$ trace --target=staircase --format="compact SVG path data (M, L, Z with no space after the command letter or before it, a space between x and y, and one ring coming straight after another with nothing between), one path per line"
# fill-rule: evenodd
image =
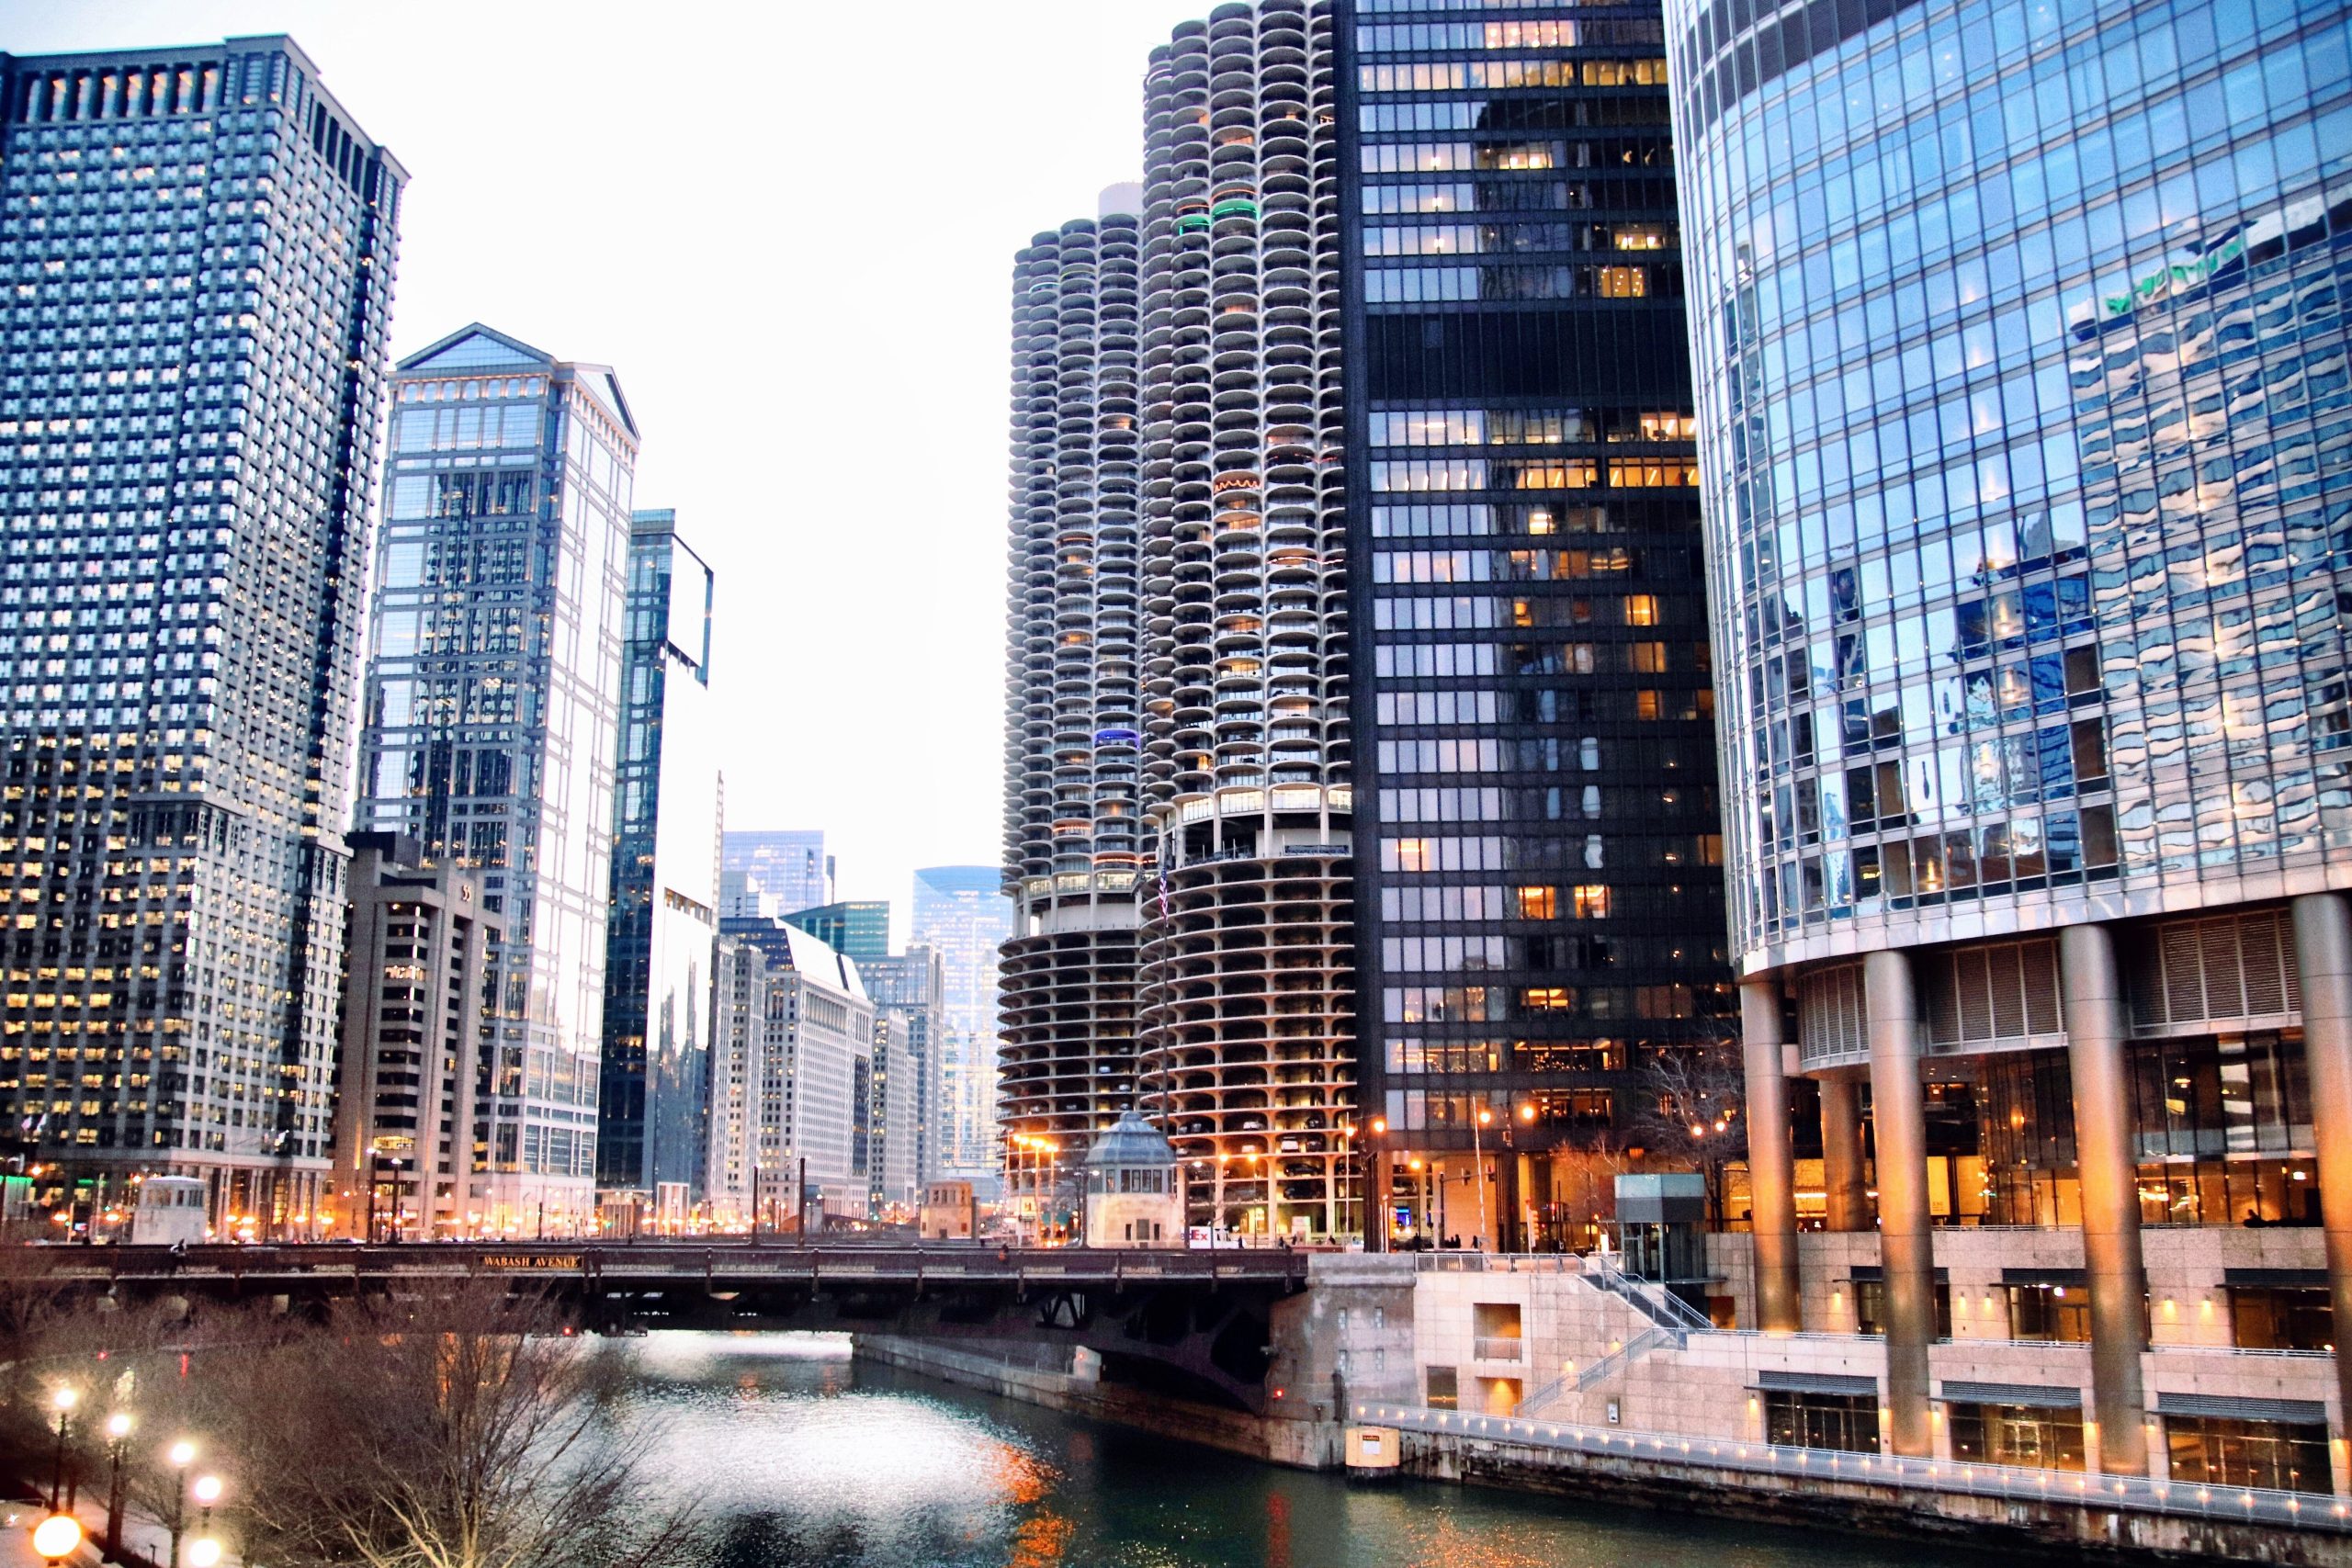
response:
M1572 1386L1583 1393L1622 1375L1633 1363L1661 1345L1681 1349L1691 1333L1713 1331L1713 1322L1662 1285L1623 1272L1611 1253L1587 1256L1577 1277L1590 1287L1623 1301L1646 1325L1608 1356L1572 1376L1566 1374L1538 1388L1520 1402L1518 1414L1531 1416L1555 1401Z

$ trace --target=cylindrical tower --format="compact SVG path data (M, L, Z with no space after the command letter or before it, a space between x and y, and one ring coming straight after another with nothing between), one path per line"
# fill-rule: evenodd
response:
M1340 231L1332 16L1328 4L1224 5L1155 51L1148 70L1143 237L1146 579L1146 799L1157 852L1157 884L1148 900L1140 987L1141 1098L1183 1156L1192 1222L1320 1235L1354 1230L1349 746L1340 366Z
M1076 1168L1094 1132L1110 1126L1133 1101L1137 894L1140 874L1138 620L1138 188L1129 184L1104 192L1102 215L1038 235L1016 258L1013 279L1005 838L1005 886L1016 908L1014 933L1002 949L999 1118L1010 1200L1025 1217L1049 1219L1051 1190Z

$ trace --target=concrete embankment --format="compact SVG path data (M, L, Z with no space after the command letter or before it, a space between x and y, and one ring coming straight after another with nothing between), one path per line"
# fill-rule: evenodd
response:
M1995 1498L1847 1481L1746 1473L1629 1455L1580 1453L1463 1435L1406 1430L1398 1434L1403 1472L1419 1478L1554 1495L1668 1513L1699 1513L1794 1527L1923 1540L2053 1559L2133 1563L2238 1561L2311 1568L2352 1568L2352 1535L2089 1507L2062 1502ZM949 1347L892 1336L854 1335L856 1356L988 1393L1285 1465L1328 1471L1344 1463L1343 1427L1330 1420L1255 1416L1098 1381L1084 1361L1033 1345Z
M1697 1512L1797 1527L1907 1538L2073 1561L2090 1559L2121 1563L2236 1561L2320 1568L2352 1568L2352 1535L2083 1506L2061 1501L2006 1499L1842 1481L1744 1473L1645 1458L1567 1452L1461 1435L1408 1431L1400 1434L1404 1471L1422 1478L1564 1495L1587 1502L1618 1503L1671 1513Z
M901 1368L950 1383L1092 1419L1107 1421L1276 1463L1308 1469L1333 1469L1340 1463L1339 1427L1322 1421L1261 1417L1099 1381L1080 1367L1057 1366L1029 1346L962 1348L888 1336L854 1334L854 1354L860 1359Z

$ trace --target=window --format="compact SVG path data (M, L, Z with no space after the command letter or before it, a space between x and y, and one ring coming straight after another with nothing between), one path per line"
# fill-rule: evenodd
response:
M1515 889L1520 918L1533 919L1550 919L1555 918L1557 909L1557 889L1547 886L1530 886Z
M2010 1337L2016 1340L2086 1343L2090 1340L2088 1289L2085 1284L2009 1283L2004 1287L2007 1295Z
M1880 1449L1876 1395L1817 1393L1769 1390L1765 1392L1767 1441L1776 1445L1873 1453Z
M2166 1416L2165 1419L2172 1480L2210 1484L2325 1493L2331 1489L2326 1425L2225 1417Z
M1882 1279L1857 1278L1853 1280L1858 1335L1883 1336L1887 1315L1885 1281ZM1941 1341L1952 1338L1952 1319L1950 1286L1946 1280L1939 1279L1934 1285L1936 1337Z
M1608 917L1610 906L1610 888L1604 885L1580 885L1572 889L1573 914L1578 919L1599 919Z
M1947 1409L1954 1460L2050 1470L2080 1472L2085 1469L2084 1423L2079 1406L2070 1410L2000 1404L1953 1403Z
M1458 1408L1458 1383L1457 1368L1430 1366L1426 1369L1426 1387L1425 1403L1430 1408L1453 1409Z
M1625 625L1634 626L1651 626L1660 624L1657 596L1649 594L1632 594L1623 597L1623 616Z
M2330 1292L2324 1286L2232 1286L2229 1291L2234 1345L2245 1349L2334 1350L2335 1337Z

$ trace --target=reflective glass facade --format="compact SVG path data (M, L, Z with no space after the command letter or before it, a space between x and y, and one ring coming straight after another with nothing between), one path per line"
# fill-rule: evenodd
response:
M993 1190L997 1167L993 1111L997 1094L997 1025L999 947L1012 932L1012 908L1001 894L1001 869L990 866L944 866L917 869L912 879L911 942L929 946L939 954L943 968L944 1024L940 1055L939 1171L944 1176L977 1182L983 1192Z
M224 1230L301 1235L316 1222L328 1145L343 941L350 739L369 502L375 493L401 169L321 87L318 71L287 38L259 36L208 46L0 59L0 749L8 784L0 814L1 1111L18 1154L62 1171L95 1213L132 1172L167 1168L209 1178L213 1223Z
M1713 697L1661 22L1657 6L1445 6L1355 0L1342 78L1343 218L1352 232L1348 384L1354 473L1350 553L1356 643L1358 965L1365 1115L1383 1119L1374 1178L1387 1240L1416 1245L1443 1234L1529 1248L1587 1245L1609 1182L1566 1151L1623 1141L1648 1065L1667 1052L1724 1035L1728 994L1713 748ZM1490 1157L1474 1179L1474 1143Z
M1758 27L1746 0L1668 6L1683 147L1694 348L1723 658L1735 931L1751 968L1875 946L2031 927L2057 919L2194 908L2352 882L2342 615L2352 420L2340 289L2352 256L2352 89L2341 5L1990 3L1802 6Z
M493 1049L477 1124L478 1209L487 1228L567 1234L591 1225L611 871L614 776L636 429L610 370L565 363L476 324L402 361L397 371L390 478L376 568L358 814L363 828L415 837L428 856L482 870L486 901L505 925L492 952Z
M597 1185L653 1197L656 1222L669 1225L706 1204L711 1153L710 1109L720 808L715 725L708 685L715 573L677 533L673 511L639 511L631 517L614 802L614 840L597 1156Z
M823 830L729 830L725 834L722 886L723 915L769 919L832 900L833 860L825 851Z

